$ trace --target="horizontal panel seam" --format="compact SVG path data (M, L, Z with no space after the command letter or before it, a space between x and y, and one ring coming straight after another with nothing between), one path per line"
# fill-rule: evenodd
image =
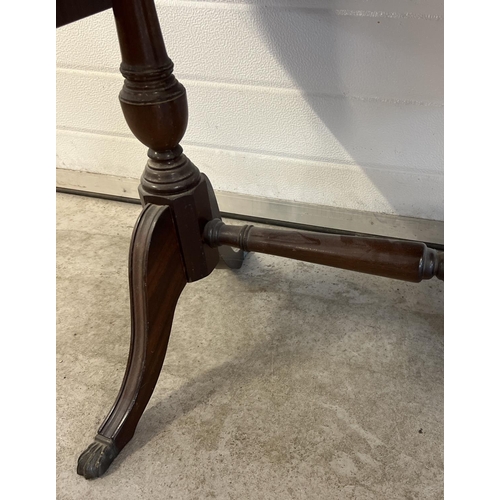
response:
M351 168L376 170L390 173L407 174L414 176L439 177L440 178L444 177L444 173L430 171L426 169L420 170L409 170L408 168L395 165L387 165L383 166L378 164L360 163L350 163L340 160L322 160L305 156L289 156L261 150L255 150L248 148L235 148L191 141L183 140L182 146L190 146L202 149L249 155L272 158L284 161L307 163L322 165L323 167L335 165L337 168L341 167L347 170ZM139 145L138 141L131 134L129 135L100 131L91 131L74 127L57 126L56 131L63 132L91 135L130 140Z
M251 84L247 83L236 83L225 81L218 81L206 80L191 77L187 78L182 78L182 76L176 75L185 86L195 85L220 88L221 87L232 88L240 91L244 88L252 89L251 91L294 95L304 97L310 97L347 100L355 100L360 102L379 103L395 105L405 105L438 108L443 108L445 104L429 101L424 101L408 99L386 98L367 96L357 96L346 94L333 94L309 92L294 88ZM93 74L106 78L111 78L123 81L121 74L103 70L95 69L89 70L59 65L56 68L58 73L74 73L87 77Z
M243 2L219 2L183 0L159 0L157 6L164 5L170 8L181 7L187 7L197 9L212 9L253 11L266 9L270 10L303 11L327 11L337 16L352 17L382 17L388 19L395 19L399 20L404 19L427 21L441 22L445 19L443 15L429 14L419 14L411 12L403 12L399 13L384 11L377 11L358 9L336 9L332 6L291 6L284 3L282 5L268 4L262 5L250 4Z

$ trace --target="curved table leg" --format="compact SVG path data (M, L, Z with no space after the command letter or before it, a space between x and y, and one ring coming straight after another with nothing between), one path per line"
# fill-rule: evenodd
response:
M119 394L110 412L100 427L93 443L83 452L78 461L77 473L88 479L99 477L105 472L121 450L130 440L151 396L159 376L166 352L177 301L187 281L176 231L169 206L146 205L136 224L132 237L129 260L129 274L132 326L131 343L127 367Z

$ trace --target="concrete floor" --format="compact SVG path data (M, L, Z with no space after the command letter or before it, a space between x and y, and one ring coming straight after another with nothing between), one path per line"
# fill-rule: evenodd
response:
M77 457L89 444L114 401L123 375L129 347L129 314L127 264L129 240L140 206L60 194L57 197L57 499L244 499L443 499L443 283L436 280L411 284L262 255L249 255L240 271L217 270L200 282L188 285L180 298L162 375L134 437L103 477L89 482L76 474Z

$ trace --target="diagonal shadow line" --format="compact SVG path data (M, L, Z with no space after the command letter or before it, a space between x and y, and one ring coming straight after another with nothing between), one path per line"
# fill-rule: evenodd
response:
M382 134L383 127L371 128L366 126L358 108L353 107L350 87L346 80L352 81L355 74L360 82L377 76L369 73L375 69L366 65L361 72L360 61L353 60L346 63L337 42L337 35L346 19L335 15L334 10L339 2L332 0L330 8L319 11L312 10L307 13L308 19L316 19L317 24L328 24L331 28L308 32L297 30L293 23L285 24L266 6L267 2L255 1L253 13L263 38L272 54L303 93L304 99L329 132L340 144L348 155L362 170L395 213L417 217L442 219L443 198L441 184L443 155L442 146L442 117L438 120L434 115L441 116L442 110L436 108L432 116L436 123L428 123L425 128L418 127L421 137L413 133L413 127L423 119L414 104L404 104L416 108L412 116L396 124L390 124L389 107L380 107L377 118L389 124ZM422 171L436 171L439 176L429 188L434 192L426 194L428 207L419 207L417 202L403 207L397 182L391 173L393 169L405 168L404 163L419 157L424 157L417 166L410 169L416 180L413 192L416 200L420 200ZM370 38L372 46L386 44L390 47L400 44L415 47L420 47L426 32L424 28L421 32L408 30L402 33L396 29L381 32L386 38L377 38L378 31L372 28L368 32L359 31L357 35ZM420 59L420 72L430 75L428 88L422 89L429 94L436 92L436 71L442 72L442 36L437 36L438 30L432 32L436 46L434 53ZM309 90L316 85L311 75L317 75L317 81L333 81L345 98L333 102L331 98L319 98ZM385 19L382 25L375 18L357 19L356 24L370 23L366 26L398 26L401 20ZM297 58L297 46L310 55L306 61ZM372 158L378 156L378 170L370 167L368 158ZM363 205L366 194L354 192L357 203ZM408 133L395 142L393 136L400 128ZM403 88L409 84L401 75ZM304 142L303 138L299 135L296 142ZM425 27L429 21L419 21ZM378 129L379 137L374 137L374 132ZM428 216L431 210L436 217ZM429 150L433 152L434 156L428 155ZM419 68L409 68L414 72ZM289 128L289 133L293 133L293 128ZM334 162L338 158L329 158Z

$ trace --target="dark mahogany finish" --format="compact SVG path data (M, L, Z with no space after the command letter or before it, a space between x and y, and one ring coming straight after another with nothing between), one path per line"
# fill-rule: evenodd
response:
M222 260L231 268L240 268L245 252L255 251L367 273L415 282L435 276L444 279L444 254L429 249L422 243L392 241L380 238L368 238L231 226L222 224L216 198L210 182L184 154L179 144L186 130L188 119L186 90L173 76L173 64L166 52L153 0L112 0L122 58L121 71L125 79L119 99L126 120L133 133L148 149L148 158L139 188L139 193L144 207L133 233L130 250L129 271L132 324L132 337L128 363L123 382L115 403L99 429L95 439L79 458L77 471L87 479L100 477L131 438L155 387L165 356L177 301L186 284L207 277ZM57 0L57 24L71 22L109 7L109 0Z
M60 27L106 10L112 7L112 0L56 0L56 28Z
M132 338L129 361L120 393L111 411L99 429L95 440L80 457L77 472L87 478L94 478L103 474L120 451L132 437L138 422L154 389L164 359L177 300L185 284L205 277L210 274L219 262L219 251L203 242L203 230L208 221L220 215L210 182L184 154L179 144L185 132L188 118L186 92L173 74L173 64L166 53L153 0L114 0L113 6L122 56L121 72L125 78L124 85L119 97L123 112L129 127L139 140L148 147L148 159L139 189L144 208L133 234L130 257L130 283L132 326Z
M208 276L218 263L219 253L203 243L202 234L204 225L216 215L211 202L212 189L208 180L184 154L179 143L185 132L188 120L186 89L178 82L173 74L173 64L166 52L153 0L114 0L113 6L122 57L120 69L125 79L119 98L126 121L135 136L148 147L148 159L141 181L139 191L143 204L150 203L171 206L178 233L189 282Z
M124 379L117 398L111 410L99 429L95 440L79 458L77 472L87 478L94 478L103 474L120 451L132 437L141 416L152 394L161 370L167 347L177 301L187 282L186 275L171 210L166 206L148 205L141 214L136 224L130 247L129 270L132 333L130 353Z
M354 271L412 282L418 282L436 276L444 281L444 253L428 248L424 243L380 238L325 234L319 233L258 228L250 225L240 226L227 226L220 220L213 220L205 228L205 240L212 246L229 245L247 252L259 252Z

